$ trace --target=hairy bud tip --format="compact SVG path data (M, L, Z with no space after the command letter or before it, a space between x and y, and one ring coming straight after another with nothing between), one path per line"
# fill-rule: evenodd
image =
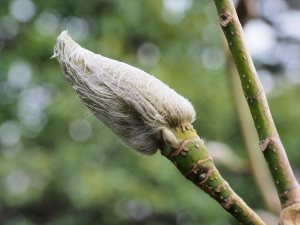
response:
M60 64L66 78L83 102L93 114L116 133L127 145L144 154L154 154L163 141L162 134L162 130L169 129L176 127L183 123L191 123L195 118L195 112L193 107L189 101L180 95L156 78L139 69L124 63L108 58L85 49L80 46L68 36L67 32L63 31L57 39L57 42L54 48L54 56Z

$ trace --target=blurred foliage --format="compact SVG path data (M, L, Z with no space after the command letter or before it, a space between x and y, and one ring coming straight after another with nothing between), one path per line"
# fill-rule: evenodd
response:
M32 225L36 224L59 225L71 225L94 224L113 225L118 224L169 225L217 225L236 224L220 206L190 183L166 160L159 153L150 157L143 156L130 150L120 142L114 134L88 112L65 81L57 62L51 58L55 39L62 30L68 29L71 35L82 45L91 50L139 67L156 76L190 100L195 107L198 115L194 126L205 139L227 143L240 157L245 157L241 136L232 98L225 57L223 53L221 34L217 22L215 8L211 1L200 1L184 0L178 1L93 0L89 1L59 0L44 1L16 0L1 0L0 13L0 225ZM296 173L299 174L300 164L299 150L300 108L300 92L299 85L289 82L282 73L274 78L277 85L269 93L270 104L272 112ZM263 203L248 171L241 173L235 173L223 167L222 173L251 207L263 209Z

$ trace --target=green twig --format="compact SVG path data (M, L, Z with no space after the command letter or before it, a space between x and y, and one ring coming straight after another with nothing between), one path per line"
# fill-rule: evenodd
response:
M244 201L232 190L228 183L224 180L215 166L204 144L190 124L185 124L178 128L172 130L179 144L179 145L170 152L163 149L162 154L172 161L184 176L195 184L217 201L218 201L221 206L238 220L241 224L248 225L265 225L265 224L252 209L248 207Z
M244 35L233 4L231 0L214 0L215 4L217 8L219 16L220 24L225 35L239 74L243 90L253 118L260 142L260 147L268 164L270 170L283 208L287 207L293 204L300 202L300 190L299 185L293 173L291 168L283 146L272 118L264 90L260 82L252 60L245 44Z
M276 197L276 190L266 164L265 163L262 155L258 150L258 145L255 144L258 143L258 140L253 123L251 121L251 116L244 98L241 94L243 93L241 88L237 71L232 58L228 51L227 51L230 72L231 76L230 75L231 82L232 92L238 117L242 135L244 142L245 150L247 154L250 168L255 182L259 190L268 210L272 211L274 213L279 214L280 210L280 202Z
M226 41L224 37L224 45L230 72L230 77L233 97L238 118L244 143L250 166L251 172L253 176L255 182L258 187L262 197L266 205L267 209L274 213L279 214L281 209L279 199L275 197L276 195L276 190L272 180L270 172L269 172L262 155L258 150L258 139L256 134L254 125L251 120L251 115L248 109L247 104L243 95L243 91L240 82L239 75L232 57L230 51L226 45ZM243 27L246 22L253 18L258 16L259 10L256 4L256 0L239 0L236 9L238 16L240 22Z

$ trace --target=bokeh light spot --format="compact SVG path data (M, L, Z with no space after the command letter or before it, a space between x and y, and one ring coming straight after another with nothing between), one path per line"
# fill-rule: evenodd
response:
M91 136L92 132L92 128L90 124L87 120L76 120L72 122L69 127L69 133L72 139L76 140L74 141L82 142L87 140Z
M23 88L27 86L31 80L32 74L32 69L30 64L24 61L14 61L10 66L8 73L8 83L11 87L16 88Z
M137 53L137 57L140 63L147 66L152 66L158 63L158 62L160 58L160 51L158 47L155 44L147 42L145 43L144 43L138 48Z
M63 20L63 29L68 30L68 31L73 38L77 40L82 40L86 38L89 34L89 25L86 20L76 17L68 17Z
M252 20L246 24L244 28L246 40L246 42L253 57L260 58L265 57L266 53L274 48L276 44L276 38L275 33L272 27L263 21L258 19L256 20Z
M59 26L59 23L60 21L58 16L51 12L45 11L43 11L38 17L35 22L35 27L38 32L44 35L52 35L55 33Z
M17 144L18 143L19 143L21 136L21 128L19 124L17 122L9 120L1 124L0 129L0 143L5 146L12 146Z
M10 7L10 11L11 15L21 22L26 22L30 20L34 15L36 10L35 4L30 0L13 0L11 3Z
M215 48L211 47L213 48L207 48L202 51L201 57L203 65L208 69L212 70L216 70L220 69L224 66L225 62L225 57L223 51L219 48Z
M29 187L31 180L30 176L25 171L21 170L16 170L9 173L6 178L6 186L7 190L13 194L21 194L27 191Z

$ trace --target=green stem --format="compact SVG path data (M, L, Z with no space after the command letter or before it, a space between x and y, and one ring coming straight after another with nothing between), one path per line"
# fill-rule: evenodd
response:
M172 131L178 141L179 145L170 152L163 149L161 153L175 164L175 165L185 177L203 190L213 198L227 211L236 218L236 220L245 225L265 225L265 224L252 209L248 207L244 201L235 193L226 181L225 181L216 168L206 147L190 124L184 124L180 128L174 129Z
M276 195L276 189L274 184L269 170L268 169L262 154L258 150L258 139L253 122L251 120L251 115L244 97L242 88L240 82L239 75L229 49L226 44L226 41L224 37L224 45L228 63L228 67L230 71L231 88L239 122L244 143L246 152L248 157L250 167L254 180L259 190L268 210L272 211L274 213L279 214L281 210L279 199L275 197ZM256 5L256 0L239 0L236 6L236 11L240 22L243 27L246 22L250 20L250 18L254 18L258 16L258 9Z
M278 198L274 197L276 194L276 190L269 172L262 155L258 150L258 146L256 144L258 140L253 123L251 121L251 116L244 98L242 94L243 92L239 80L238 73L235 66L232 58L227 47L226 48L226 53L228 60L231 77L230 76L232 92L239 122L243 139L244 140L245 150L247 154L250 168L255 182L268 209L276 214L280 214L280 203Z
M215 4L217 8L219 16L220 24L225 35L239 74L243 90L254 121L255 126L260 140L260 147L268 164L270 170L283 208L298 202L300 202L300 190L299 185L294 175L274 123L263 88L260 82L252 60L246 46L244 36L241 25L239 21L232 0L214 0Z

